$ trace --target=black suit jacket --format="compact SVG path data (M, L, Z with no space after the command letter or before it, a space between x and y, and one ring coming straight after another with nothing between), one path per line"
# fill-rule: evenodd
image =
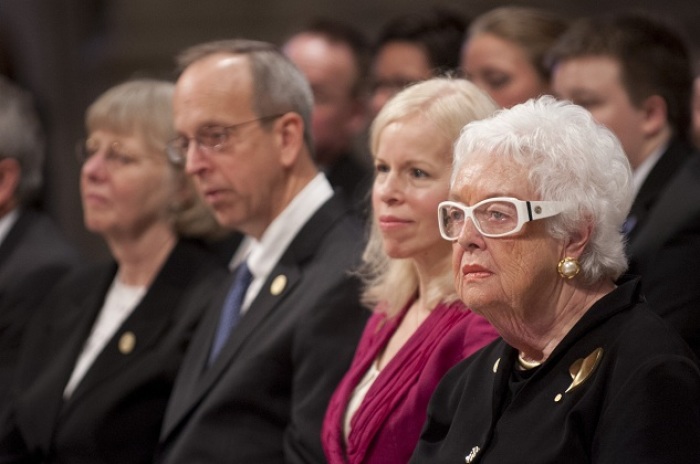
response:
M36 309L58 280L79 264L79 258L75 249L64 239L62 234L50 219L43 214L35 211L26 210L21 212L17 220L0 246L0 410L6 408L10 387L19 353L19 348L24 328Z
M291 462L300 463L325 462L320 442L320 429L329 397L348 367L368 313L358 303L359 282L346 271L358 263L362 251L363 233L354 215L343 209L343 202L334 197L321 207L297 235L273 270L260 292L236 327L213 365L205 368L228 284L222 287L217 302L211 306L191 345L179 376L167 411L162 434L162 452L159 461L169 463L246 463L257 464ZM281 294L273 283L285 280Z
M658 177L651 178L657 167L651 172L634 204L643 203L644 207L637 207L640 215L636 220L636 225L630 234L627 249L630 259L630 273L641 274L643 291L654 310L674 326L691 346L696 354L700 358L700 271L697 266L700 255L700 155L676 140L669 147L668 152L663 155L659 164L668 156L674 161L661 166L665 171L669 165L681 161L680 165L671 175L664 173L661 177L666 182L658 182ZM631 214L635 214L634 207Z
M0 463L47 463L51 462L88 463L147 463L152 461L165 408L184 352L214 288L228 275L212 254L181 240L172 252L142 300L98 356L68 400L64 401L63 392L97 316L116 271L115 265L91 267L70 277L56 288L49 304L38 313L27 334L18 371L14 405L0 435ZM134 342L131 347L127 342L130 336Z
M671 140L668 147L650 172L636 195L629 215L626 234L630 242L634 241L637 235L646 228L647 221L657 202L671 181L678 173L691 156L691 148L680 140Z
M430 401L427 420L410 463L439 464L443 463L504 464L538 463L557 464L621 464L700 463L700 372L693 355L677 334L644 304L636 281L625 281L615 290L602 298L580 319L540 367L516 375L517 351L500 339L456 366L443 378ZM595 369L573 388L572 366L593 354L599 347L603 351Z

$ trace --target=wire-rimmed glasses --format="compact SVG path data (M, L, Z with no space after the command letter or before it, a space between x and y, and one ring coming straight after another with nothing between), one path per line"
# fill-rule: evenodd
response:
M166 150L169 159L172 163L183 165L186 161L191 142L195 142L195 148L202 148L209 152L218 152L223 150L229 142L230 136L233 132L242 127L250 124L277 118L285 113L278 113L249 120L239 123L227 126L209 125L203 126L198 129L193 137L188 137L181 135L168 142Z

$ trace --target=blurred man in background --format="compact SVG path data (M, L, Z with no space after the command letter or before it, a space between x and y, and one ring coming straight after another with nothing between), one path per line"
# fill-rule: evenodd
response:
M56 282L79 263L78 254L47 215L32 208L41 190L44 152L44 140L39 119L31 95L0 76L0 410L4 407L8 400L10 386L17 360L22 335L25 327L37 308Z
M343 23L327 20L318 20L289 38L283 46L283 51L305 76L310 83L314 98L312 117L312 134L316 161L334 188L340 189L353 206L365 215L366 202L372 175L371 163L364 150L358 150L358 138L367 125L367 86L369 55L369 47L365 39L358 31Z

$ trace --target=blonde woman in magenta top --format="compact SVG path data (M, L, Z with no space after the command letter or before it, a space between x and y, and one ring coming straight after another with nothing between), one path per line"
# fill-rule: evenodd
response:
M410 457L425 419L428 400L441 377L455 364L497 337L497 333L485 319L473 313L456 298L450 266L451 244L440 237L437 219L437 205L448 196L453 144L463 126L474 120L488 117L497 109L492 100L472 84L463 79L433 78L405 89L389 102L378 115L371 128L371 146L376 170L372 193L373 218L370 238L364 254L365 303L375 308L359 343L352 365L332 397L325 418L322 435L324 449L329 463L405 463Z

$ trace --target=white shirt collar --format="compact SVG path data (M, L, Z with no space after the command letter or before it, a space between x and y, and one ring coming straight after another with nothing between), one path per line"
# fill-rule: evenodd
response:
M247 237L251 242L247 262L249 268L254 277L247 291L242 308L244 312L260 290L270 273L299 231L325 202L333 196L333 189L323 173L318 173L312 181L304 187L278 216L267 228L259 241Z
M16 222L19 216L19 211L16 207L0 219L0 245L4 241L10 230Z
M661 144L656 150L652 152L650 156L633 171L633 178L632 176L635 197L636 196L644 183L644 182L667 148L668 144Z

